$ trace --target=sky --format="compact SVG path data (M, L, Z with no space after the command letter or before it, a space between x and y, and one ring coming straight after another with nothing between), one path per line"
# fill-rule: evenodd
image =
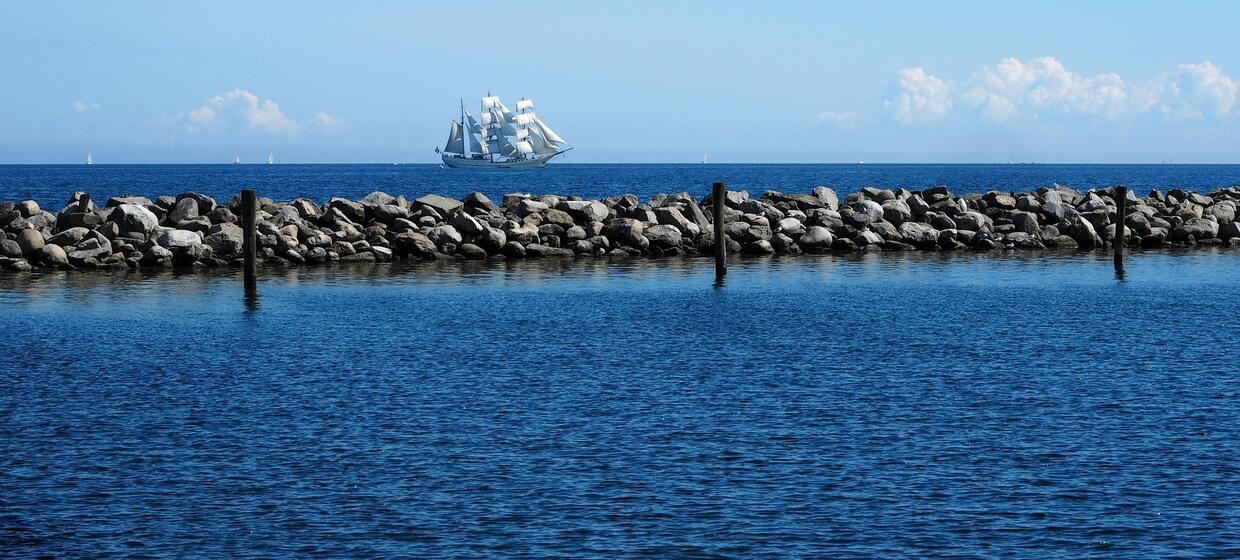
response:
M1240 2L642 2L147 2L76 2L5 0L0 12L0 163L81 163L89 151L97 163L217 163L262 161L270 151L281 162L434 162L463 99L474 112L488 91L512 106L522 97L534 99L537 113L574 147L567 162L692 162L707 154L712 162L991 162L1240 163Z

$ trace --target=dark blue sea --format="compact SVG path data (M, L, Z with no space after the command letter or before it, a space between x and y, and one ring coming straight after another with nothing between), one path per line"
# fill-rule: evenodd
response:
M1182 188L1203 191L1240 184L1240 165L1126 165L974 164L554 164L544 169L520 171L452 170L436 165L278 165L0 165L0 200L33 199L54 211L60 209L73 191L87 191L97 200L124 193L152 197L195 190L226 201L245 188L257 189L259 195L282 201L304 196L321 202L334 195L357 199L377 189L394 195L419 196L430 193L459 197L477 190L494 197L511 192L576 195L594 199L631 192L646 200L655 194L685 191L704 197L713 181L723 181L732 189L749 189L755 196L768 189L803 193L818 185L829 185L842 194L868 186L917 189L944 184L955 192L1026 191L1058 183L1083 190L1125 184L1144 195L1150 189Z
M1240 557L1240 250L1134 251L1120 279L1102 253L884 254L734 259L724 284L715 286L712 261L699 259L472 262L263 269L257 301L246 301L234 270L0 274L0 557L647 558L1131 558ZM221 195L248 185L271 197L522 190L592 194L688 190L719 178L754 189L947 183L958 191L1029 188L1057 181L1082 188L1122 180L1132 185L1209 187L1240 182L1236 167L1082 168L1075 177L1038 166L1011 166L1028 175L989 174L980 166L893 166L886 175L867 166L671 166L577 167L470 179L434 168L365 166L0 168L6 198L62 199L69 191L167 193L190 189Z

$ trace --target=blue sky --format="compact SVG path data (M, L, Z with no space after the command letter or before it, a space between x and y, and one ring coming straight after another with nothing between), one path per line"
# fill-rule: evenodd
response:
M719 162L976 162L1009 161L1112 162L1240 162L1240 2L1036 2L745 2L358 2L9 2L0 5L0 163L76 163L89 151L101 163L258 161L271 152L287 162L431 162L462 96L473 108L488 90L512 103L523 96L535 99L539 114L574 146L569 162L695 161L705 152Z

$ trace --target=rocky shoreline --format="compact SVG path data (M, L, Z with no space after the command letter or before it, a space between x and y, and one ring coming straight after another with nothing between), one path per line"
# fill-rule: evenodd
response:
M332 262L385 262L408 259L577 258L714 254L713 201L685 193L661 194L644 203L632 194L587 201L575 196L508 194L498 204L479 192L459 200L433 194L414 199L374 192L356 201L335 197L322 204L303 198L281 203L260 197L256 223L259 260L270 264L301 265ZM1117 220L1114 188L1083 192L1057 185L1024 193L992 192L954 196L945 185L918 191L865 188L840 200L833 189L815 186L809 194L726 192L725 230L729 252L751 255L886 251L1095 250L1113 244ZM240 266L243 246L239 197L223 202L193 191L151 200L140 196L112 196L99 208L86 193L74 192L59 212L48 212L33 201L0 204L0 268L11 271ZM1134 247L1240 246L1239 187L1228 187L1203 194L1175 189L1140 197L1126 190L1125 244Z

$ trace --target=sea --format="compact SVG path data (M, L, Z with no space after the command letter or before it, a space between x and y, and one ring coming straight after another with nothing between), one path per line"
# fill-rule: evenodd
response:
M1240 250L1133 250L1118 276L1109 254L1086 252L919 253L732 258L721 282L707 258L411 263L261 269L257 297L245 297L237 270L0 274L0 557L31 558L1085 558L1240 557ZM752 190L948 185L956 192L1029 189L1056 183L1087 189L1121 182L1136 188L1209 188L1240 183L1238 166L557 166L533 173L465 174L424 166L0 166L0 198L62 202L72 190L153 195L193 190L223 198L245 186L275 198L444 193L560 192L594 196L706 190L715 179Z
M1084 165L1024 164L553 164L543 169L515 171L493 170L456 170L428 164L319 164L225 165L0 165L0 201L33 199L54 212L60 209L74 191L86 191L96 200L126 194L153 197L191 191L212 195L223 203L243 189L255 189L260 196L282 201L302 197L322 202L335 195L355 199L377 190L394 195L419 196L430 193L460 197L477 190L497 200L505 193L578 195L588 199L632 193L645 200L659 193L688 192L700 197L709 193L713 182L723 182L731 189L746 189L756 197L766 190L806 193L816 185L830 186L842 194L868 186L916 190L946 184L953 192L1026 191L1058 184L1085 190L1123 184L1143 195L1152 189L1182 188L1203 191L1240 184L1240 165Z

